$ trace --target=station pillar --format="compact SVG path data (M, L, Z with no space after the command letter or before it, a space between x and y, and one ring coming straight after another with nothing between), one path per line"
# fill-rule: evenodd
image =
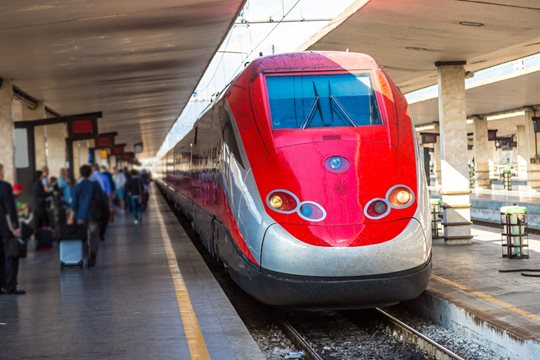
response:
M475 183L476 187L488 189L491 188L491 183L489 173L489 150L488 133L487 120L478 116L473 116L474 132L474 144L475 176Z
M534 111L531 109L526 109L525 112L525 131L527 139L528 158L527 171L527 183L529 188L535 190L540 190L540 151L538 142L538 134L534 130L532 119L534 115Z
M15 140L13 118L12 110L13 102L13 85L11 80L4 79L0 84L0 132L2 135L2 149L0 152L0 163L3 164L4 170L4 179L12 184L15 182Z
M521 125L517 125L517 153L518 157L517 161L518 165L518 177L522 179L527 178L527 172L529 159L528 150L528 143L526 135L526 131L525 126Z
M47 137L47 161L50 172L52 176L58 177L60 172L60 168L66 168L66 144L65 140L66 136L66 125L62 123L62 124L46 125Z
M468 145L466 119L465 61L453 61L451 62L436 62L438 73L440 144L441 172L441 191L443 206L443 212L444 238L447 244L467 244L471 242L470 193L468 166Z

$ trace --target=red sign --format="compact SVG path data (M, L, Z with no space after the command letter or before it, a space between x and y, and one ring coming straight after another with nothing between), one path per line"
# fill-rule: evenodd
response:
M124 144L120 145L114 145L111 150L111 153L114 155L122 155L124 152Z
M97 119L75 119L77 120L72 120L68 122L68 129L69 137L75 140L90 139L94 137L97 133Z
M96 148L107 148L113 146L114 138L115 137L107 136L98 136L96 139Z

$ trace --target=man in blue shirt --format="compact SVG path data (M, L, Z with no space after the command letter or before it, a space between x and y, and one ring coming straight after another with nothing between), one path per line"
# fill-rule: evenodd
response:
M100 212L102 212L102 190L97 182L89 179L93 170L87 164L80 167L80 178L74 188L71 207L72 211L68 220L69 225L76 223L85 226L87 237L84 245L88 268L95 266L98 248L99 224Z
M61 168L60 171L60 176L57 181L58 188L60 189L62 196L62 200L66 205L70 205L71 203L72 191L71 186L71 182L69 178L67 170L65 168Z

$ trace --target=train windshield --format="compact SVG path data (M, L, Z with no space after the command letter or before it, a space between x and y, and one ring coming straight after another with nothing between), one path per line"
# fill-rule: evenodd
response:
M351 127L382 124L374 91L368 74L324 74L318 75L267 76L266 79L270 105L273 129L299 129L329 127Z

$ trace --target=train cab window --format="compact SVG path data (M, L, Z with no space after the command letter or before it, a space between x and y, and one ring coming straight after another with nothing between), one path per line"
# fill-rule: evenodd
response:
M368 74L324 74L316 75L270 76L266 77L273 129L301 129L321 127L351 127L382 124L374 91Z

